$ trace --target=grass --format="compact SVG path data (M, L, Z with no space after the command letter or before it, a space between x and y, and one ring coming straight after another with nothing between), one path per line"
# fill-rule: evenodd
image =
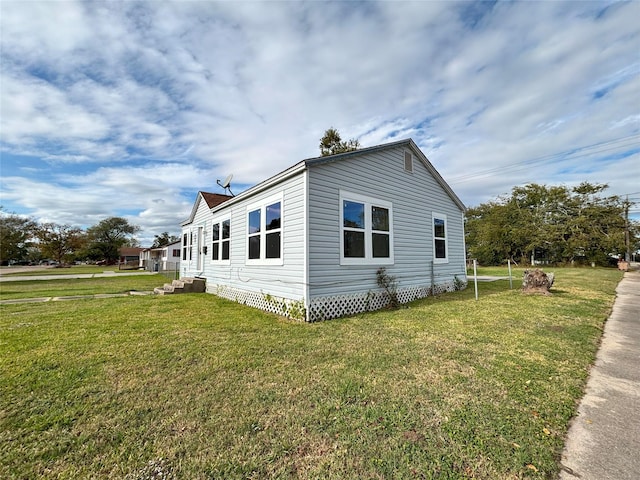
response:
M159 274L151 275L121 276L75 279L43 280L0 282L0 300L27 298L69 296L99 294L112 294L128 292L133 290L142 291L152 291L154 287L161 286L168 281L165 277Z
M477 274L480 276L488 276L509 277L509 269L507 265L502 266L477 266ZM518 266L512 265L511 270L512 278L515 279L521 280L525 270L530 270L533 268L529 266ZM553 272L559 268L547 266L540 266L541 269L546 272ZM474 272L472 267L467 269L467 274L471 279ZM588 269L583 269L579 268L578 270L584 273Z
M218 479L251 478L393 478L484 479L556 478L565 433L583 389L621 274L615 270L593 269L557 269L554 296L527 296L508 288L508 281L480 283L480 301L474 301L473 289L424 299L399 310L372 313L309 325L290 321L209 295L179 295L0 306L0 477L9 479L38 478Z
M1 267L0 270L3 276L27 276L50 275L88 274L97 274L106 272L125 273L129 273L136 270L126 269L121 269L116 265L105 266L93 265L71 265L73 266L57 268L44 266L40 268L36 267L26 267L21 271L17 271L13 273L3 273Z

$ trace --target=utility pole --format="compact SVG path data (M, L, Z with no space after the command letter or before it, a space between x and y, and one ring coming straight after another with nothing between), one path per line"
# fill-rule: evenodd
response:
M625 247L626 245L625 259L626 263L631 261L630 244L629 219L629 200L628 195L625 202Z

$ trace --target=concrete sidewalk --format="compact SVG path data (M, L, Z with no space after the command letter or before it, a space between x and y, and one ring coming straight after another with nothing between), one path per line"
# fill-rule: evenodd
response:
M640 271L626 272L616 290L617 295L612 312L605 326L602 342L588 380L585 394L570 427L561 460L563 468L560 480L634 480L640 478Z
M90 299L101 299L134 296L141 296L154 295L154 291L130 291L126 293L106 294L75 295L71 296L41 297L0 300L0 305L20 304L29 303L41 303L53 301L64 301Z
M14 276L0 275L0 282L24 281L39 280L75 279L90 278L100 278L120 276L145 275L154 275L159 273L157 272L138 271L124 272L106 271L102 273L86 274L64 274L42 275L28 275Z

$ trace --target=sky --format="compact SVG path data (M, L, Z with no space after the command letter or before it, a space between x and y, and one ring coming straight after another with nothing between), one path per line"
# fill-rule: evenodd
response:
M356 138L364 148L411 137L464 203L473 207L509 194L513 187L530 183L573 187L585 181L610 185L604 193L640 201L640 2L556 1L500 2L305 1L270 2L154 1L0 1L0 204L4 210L40 220L87 228L110 216L120 216L141 227L138 240L147 247L159 233L180 234L180 222L188 218L198 191L224 193L217 183L233 173L232 190L236 194L304 159L319 156L319 140L329 126L337 129L345 140ZM632 216L640 218L638 205L632 207Z

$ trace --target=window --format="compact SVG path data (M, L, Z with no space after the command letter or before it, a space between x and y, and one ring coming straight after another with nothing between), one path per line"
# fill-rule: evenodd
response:
M228 262L230 258L230 219L225 219L220 221L214 221L212 229L212 262Z
M446 215L432 213L433 233L433 241L434 263L448 263L448 251L446 225L447 222Z
M180 256L180 249L172 249L172 256L175 257L179 258Z
M248 230L247 231L248 238L247 249L247 264L272 264L281 265L283 261L282 248L282 195L268 199L263 203L254 205L248 208L247 219Z
M351 258L365 258L365 204L346 200L343 200L343 217L344 257Z
M187 260L187 252L188 248L187 237L188 239L187 233L184 233L183 236L182 248L183 252L182 256L182 260Z
M404 167L405 171L409 172L413 172L413 156L411 152L405 152L404 155Z
M341 191L340 197L341 207L341 264L393 264L393 243L391 227L392 223L392 210L391 203Z

